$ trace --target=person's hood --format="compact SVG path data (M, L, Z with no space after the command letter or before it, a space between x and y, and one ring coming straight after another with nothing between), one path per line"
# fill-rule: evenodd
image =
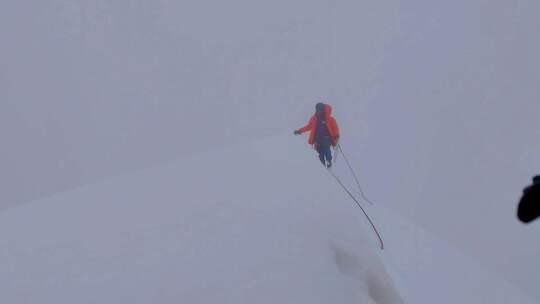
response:
M317 106L317 110L315 114L316 115L320 114L324 114L326 117L330 117L332 113L332 109L331 105L322 103L319 103ZM322 106L322 113L318 112L321 106Z
M325 104L325 109L324 107L325 114L328 116L326 117L330 117L332 114L332 106L328 104Z

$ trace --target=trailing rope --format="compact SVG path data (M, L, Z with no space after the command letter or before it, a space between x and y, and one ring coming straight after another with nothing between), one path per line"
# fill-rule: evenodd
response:
M380 249L384 251L384 244L381 236L370 217L353 194L349 191L339 178L330 170L332 169L328 169L328 170L338 183L357 205L362 211L367 219L371 225L372 228L376 234L380 243Z
M360 194L365 201L372 205L374 205L374 204L365 194L362 188L358 178L346 155L343 150L340 143L337 146L343 157L350 171L353 176L360 193Z

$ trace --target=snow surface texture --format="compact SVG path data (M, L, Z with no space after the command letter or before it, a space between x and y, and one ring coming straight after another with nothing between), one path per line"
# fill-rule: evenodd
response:
M540 69L539 2L531 0L409 1L246 1L201 1L139 0L127 1L5 0L0 2L0 174L0 208L4 209L70 189L190 155L240 143L248 143L270 135L283 134L305 122L316 101L328 100L333 104L344 133L343 142L367 192L375 202L381 230L392 231L392 226L383 210L390 210L408 224L409 236L396 233L394 238L403 240L399 251L388 250L388 256L401 256L394 266L386 268L413 281L395 284L405 300L418 299L422 284L433 283L429 269L443 268L436 275L461 270L469 279L484 273L490 284L460 284L454 275L437 286L454 286L464 297L461 302L479 303L476 296L513 295L516 287L540 302L538 253L540 225L523 226L515 220L515 206L521 190L533 174L540 172L538 114L540 110ZM427 248L407 245L425 237ZM452 259L434 248L452 248ZM32 207L50 202L46 199L30 203ZM513 286L500 283L501 277ZM17 238L18 229L9 231Z
M404 303L534 303L508 283L489 273L449 246L435 239L408 222L379 207L368 208L385 237L387 249L379 251L377 241L360 211L322 166L314 166L315 159L305 156L312 152L293 138L276 137L270 139L204 154L77 189L7 210L0 214L0 258L3 266L0 275L0 300L4 303L203 303ZM341 176L346 176L344 165L339 159L334 170ZM240 163L226 161L242 155ZM290 149L272 149L285 146Z
M0 217L0 259L5 266L0 274L1 303L306 303L373 303L390 304L402 302L377 254L377 244L362 227L362 217L329 179L326 171L305 157L307 151L296 142L297 148L273 150L275 146L294 145L296 141L277 139L180 160L170 165L142 171L137 174L82 188L6 211ZM225 161L242 155L241 163Z

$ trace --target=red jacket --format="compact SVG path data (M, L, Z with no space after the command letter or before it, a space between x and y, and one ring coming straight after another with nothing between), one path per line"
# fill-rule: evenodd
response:
M325 104L324 112L325 112L328 129L329 133L332 138L333 146L337 145L337 143L340 133L338 125L334 117L331 116L332 108L329 104ZM308 143L312 146L315 142L315 131L317 124L317 116L315 113L310 119L307 125L303 127L298 130L300 133L304 133L311 130Z

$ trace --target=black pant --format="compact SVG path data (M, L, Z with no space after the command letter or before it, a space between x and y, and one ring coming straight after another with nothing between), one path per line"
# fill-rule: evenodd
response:
M326 165L327 162L331 164L332 158L331 146L329 145L316 145L316 149L319 154L320 161L321 161L323 165Z

